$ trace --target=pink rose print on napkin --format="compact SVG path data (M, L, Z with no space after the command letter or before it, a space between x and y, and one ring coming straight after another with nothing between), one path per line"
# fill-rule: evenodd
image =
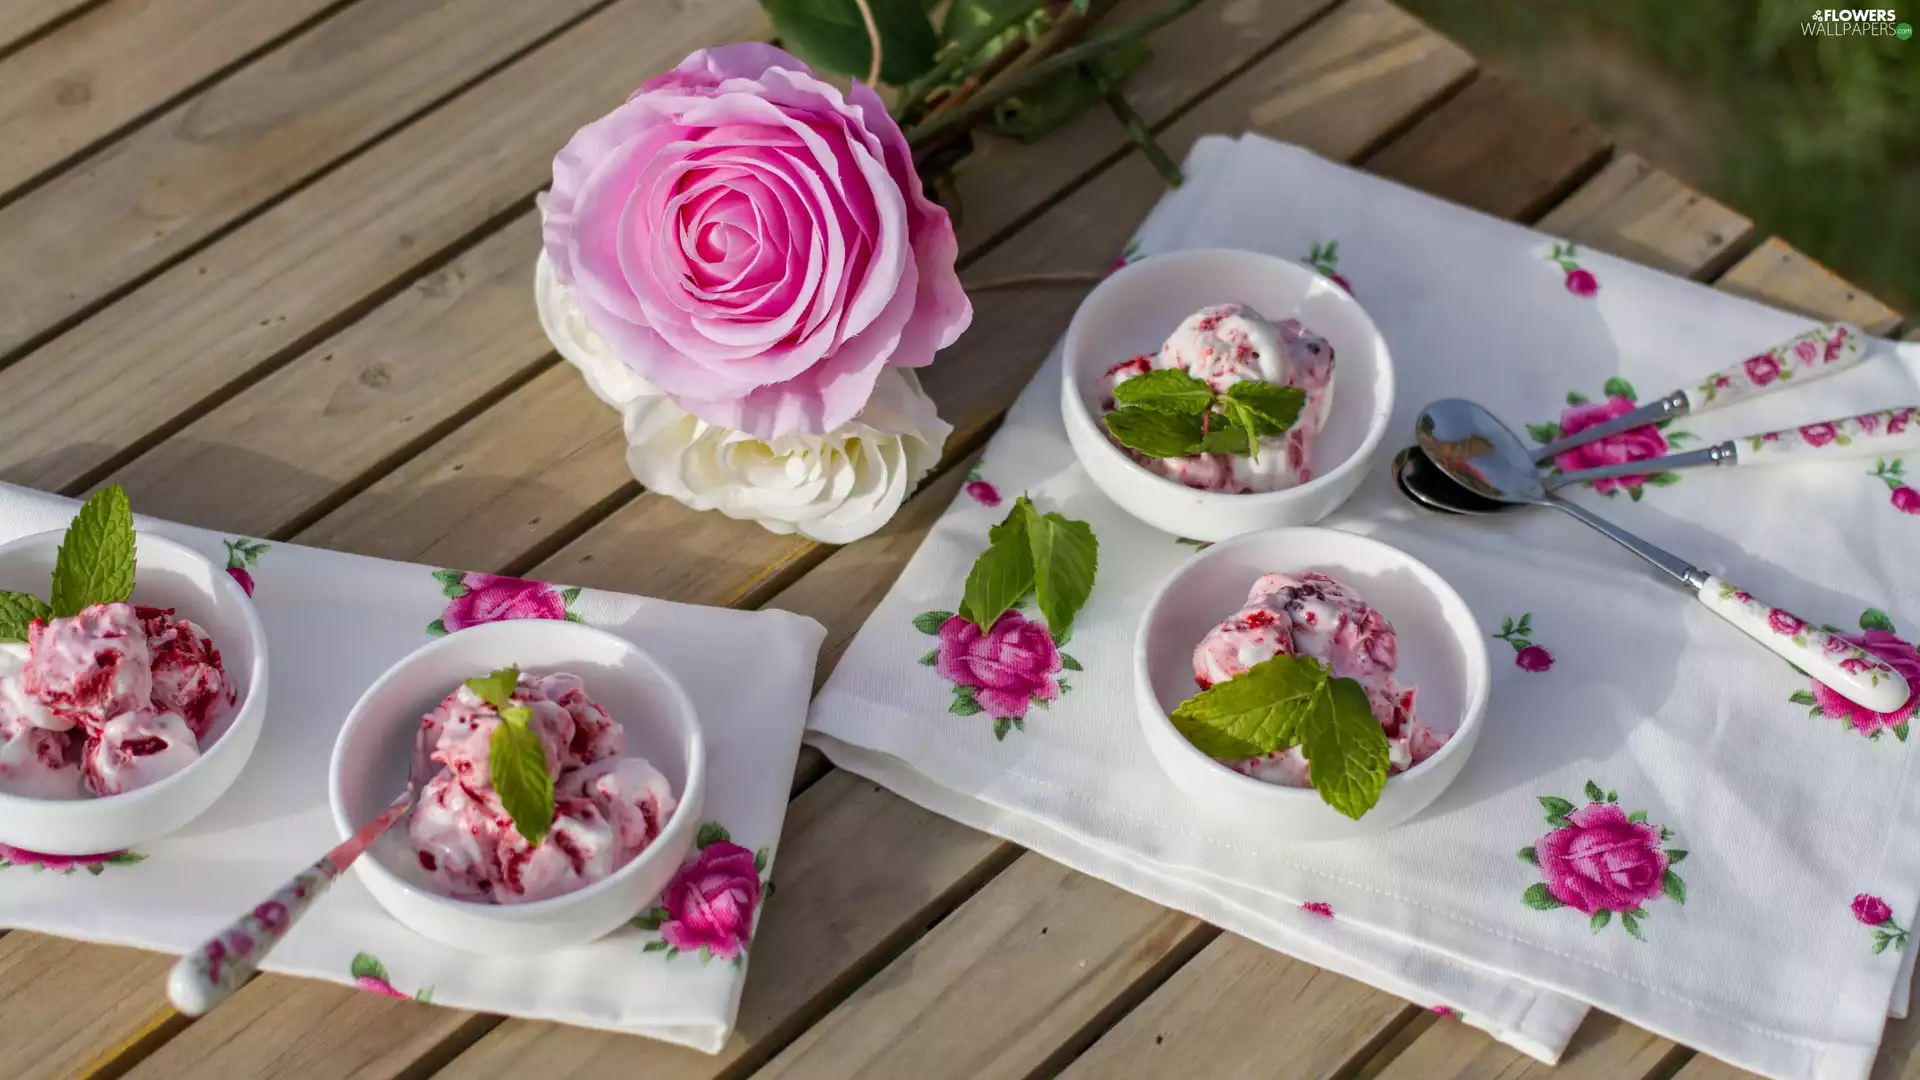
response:
M1003 499L993 484L983 479L980 466L976 464L968 473L967 482L964 489L967 495L982 505L991 508L998 507Z
M1058 649L1045 625L1027 619L1017 607L1004 613L986 634L964 616L944 611L923 612L913 620L917 630L939 637L939 645L919 659L953 684L953 699L948 711L961 717L984 713L993 718L995 739L1003 741L1009 730L1025 731L1025 719L1031 706L1046 708L1073 687L1060 673L1083 670L1078 661Z
M1495 639L1506 641L1516 650L1515 665L1525 671L1539 673L1548 671L1554 662L1551 654L1547 649L1532 642L1530 636L1532 632L1531 612L1522 614L1517 621L1511 616L1503 617L1501 632L1491 635Z
M387 971L382 963L369 953L361 952L353 956L350 966L350 973L359 989L385 997L431 1003L433 988L428 986L411 996L394 988L391 984Z
M1920 490L1908 485L1904 467L1904 459L1879 459L1871 475L1889 487L1891 506L1906 514L1920 515Z
M1908 938L1908 932L1899 926L1893 917L1891 907L1878 896L1862 893L1854 897L1851 906L1852 914L1858 922L1874 929L1874 955L1882 954L1890 946L1897 951L1903 950Z
M1572 243L1555 243L1547 257L1548 261L1556 263L1565 275L1565 289L1577 297L1590 298L1596 297L1600 287L1593 274L1578 264L1578 247Z
M1568 906L1589 917L1589 925L1595 934L1608 926L1617 913L1625 930L1636 939L1645 941L1640 925L1650 916L1644 906L1663 895L1682 905L1686 899L1685 883L1671 868L1688 856L1685 850L1662 848L1672 835L1666 827L1649 824L1644 810L1629 813L1619 806L1617 792L1604 792L1590 780L1583 789L1589 804L1576 809L1573 803L1555 796L1538 797L1552 830L1532 845L1519 851L1520 858L1539 868L1546 880L1527 888L1522 898L1527 907L1544 912Z
M428 634L439 636L481 624L516 619L541 619L583 622L570 608L582 591L577 587L558 588L543 582L496 575L443 569L433 572L449 602L442 615L427 626Z
M1555 473L1646 460L1662 456L1692 437L1691 433L1669 429L1670 420L1659 424L1636 427L1561 453L1554 458ZM1605 400L1597 403L1574 391L1566 394L1566 407L1558 421L1526 425L1529 436L1542 445L1627 414L1636 407L1637 393L1627 380L1617 376L1606 381L1603 390ZM1634 502L1641 500L1645 486L1665 487L1679 482L1679 474L1672 471L1655 472L1586 482L1591 489L1611 497L1624 490Z
M1120 254L1115 259L1108 269L1108 275L1124 267L1137 260L1141 255L1141 246L1137 237L1128 240Z
M1324 244L1318 243L1312 244L1308 256L1304 261L1322 275L1328 278L1349 294L1354 294L1349 281L1337 272L1338 256L1338 241L1329 241Z
M1896 710L1884 713L1874 712L1847 699L1818 681L1809 677L1809 688L1792 692L1790 702L1807 708L1811 717L1839 720L1843 730L1850 730L1873 740L1878 740L1882 732L1891 732L1901 743L1908 739L1910 721L1920 694L1916 694ZM1885 611L1869 607L1859 618L1860 633L1848 633L1835 626L1822 626L1828 634L1862 649L1884 662L1908 680L1911 686L1920 688L1920 650L1896 634L1894 625ZM1842 664L1861 665L1859 660L1847 660Z
M0 843L0 871L12 867L30 867L33 873L53 872L63 875L71 875L77 870L85 870L90 876L100 876L108 866L129 866L145 861L149 856L129 850L107 853L79 855L60 855L34 852Z
M1300 905L1303 910L1312 915L1323 918L1330 919L1334 918L1335 914L1331 906L1324 902L1305 902Z
M698 952L703 964L718 958L731 961L737 968L744 963L761 900L772 892L772 883L761 878L769 862L769 848L752 851L732 842L728 830L716 822L703 823L695 840L696 852L670 882L656 906L632 921L635 927L661 935L644 946L643 952L662 953L670 961L683 952Z
M228 556L226 571L242 588L250 598L254 593L255 584L251 571L263 554L271 548L267 543L239 538L231 538L224 541Z

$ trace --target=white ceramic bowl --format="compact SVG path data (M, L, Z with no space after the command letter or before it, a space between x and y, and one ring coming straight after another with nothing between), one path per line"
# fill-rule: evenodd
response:
M1490 686L1489 660L1476 620L1461 597L1431 569L1390 545L1348 533L1323 528L1291 528L1247 534L1208 548L1184 563L1157 591L1142 618L1135 645L1135 694L1139 717L1151 748L1172 779L1190 794L1202 811L1258 823L1277 837L1300 841L1336 840L1374 834L1404 822L1431 804L1457 776L1479 738ZM1435 755L1388 780L1377 804L1356 821L1325 805L1317 790L1273 785L1235 772L1198 751L1173 726L1168 713L1196 693L1191 653L1209 630L1244 605L1253 583L1266 573L1319 571L1350 587L1385 616L1398 635L1398 681L1417 687L1416 713L1429 727L1454 733Z
M644 757L668 779L678 803L654 843L609 877L566 895L524 904L498 905L452 899L436 891L421 871L402 824L391 831L353 865L356 872L383 906L406 926L431 939L473 952L501 954L538 953L585 943L613 931L639 913L663 891L691 848L701 816L706 772L704 741L691 702L677 680L656 660L626 639L582 624L552 620L509 620L466 629L429 643L392 666L356 702L338 738L330 766L329 798L335 824L343 840L380 814L404 788L415 737L422 717L465 680L513 664L529 674L572 673L582 678L588 694L625 728L626 755Z
M1083 301L1068 328L1064 344L1063 421L1076 456L1102 491L1130 514L1170 534L1214 542L1259 529L1313 524L1344 502L1359 485L1381 445L1394 404L1394 372L1386 343L1360 305L1346 292L1311 269L1272 256L1241 250L1201 249L1150 256L1105 278ZM1242 302L1274 322L1294 317L1329 341L1335 352L1333 397L1327 425L1312 447L1313 480L1283 491L1241 494L1196 490L1154 473L1134 462L1111 440L1102 422L1101 381L1109 368L1133 356L1156 351L1183 319L1207 305L1232 301Z
M175 831L207 810L233 784L255 748L266 713L268 684L267 648L264 630L251 600L225 571L191 549L151 533L137 532L135 603L172 609L209 632L237 693L237 706L211 728L202 756L186 768L147 787L109 797L50 800L0 793L0 842L35 852L58 854L94 854L134 847ZM0 588L47 597L58 548L65 536L63 530L33 534L0 546Z

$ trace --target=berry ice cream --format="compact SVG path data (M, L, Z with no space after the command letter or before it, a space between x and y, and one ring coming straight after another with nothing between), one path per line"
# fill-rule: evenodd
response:
M643 759L623 756L625 729L586 694L580 679L568 674L537 676L521 673L511 703L533 711L529 726L540 739L555 786L555 814L548 836L535 847L520 834L493 787L489 759L492 734L502 721L495 707L463 684L422 719L423 734L441 770L426 784L408 827L419 868L440 892L456 899L507 904L537 901L569 893L611 875L656 840L677 803L667 779Z
M166 609L115 603L90 606L72 616L31 623L26 644L0 645L0 791L33 798L56 799L116 795L157 782L196 761L213 726L231 711L238 697L212 641L202 628Z
M1174 458L1155 458L1129 452L1143 467L1190 487L1235 493L1274 491L1296 486L1313 478L1312 448L1314 440L1324 428L1332 401L1335 357L1331 344L1293 318L1275 324L1240 303L1207 306L1184 320L1156 354L1138 356L1109 368L1103 389L1106 409L1113 409L1113 386L1154 369L1179 369L1205 382L1217 393L1225 393L1236 383L1248 381L1301 388L1307 399L1296 422L1284 433L1259 439L1258 456L1206 453Z
M1271 572L1254 583L1244 607L1210 631L1194 650L1195 683L1204 691L1278 655L1308 656L1326 665L1333 677L1355 679L1365 691L1373 712L1388 736L1391 773L1400 773L1431 756L1446 742L1447 733L1433 731L1418 720L1414 711L1415 687L1401 687L1393 677L1397 664L1397 639L1391 624L1350 589L1323 574L1308 571L1297 576ZM1298 746L1258 757L1224 761L1227 766L1256 779L1292 787L1309 787L1309 765Z

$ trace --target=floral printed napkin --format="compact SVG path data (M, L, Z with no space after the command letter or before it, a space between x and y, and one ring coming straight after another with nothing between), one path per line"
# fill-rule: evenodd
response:
M355 700L390 664L437 635L504 619L570 619L617 632L647 649L676 675L694 701L708 746L708 786L696 850L656 905L623 930L585 946L541 956L495 958L452 949L418 936L390 917L351 871L287 933L263 965L269 971L326 979L384 995L641 1034L717 1053L733 1027L759 909L784 816L823 627L788 612L716 609L223 536L158 520L137 519L137 528L168 536L225 565L257 603L269 639L272 685L265 727L246 769L221 801L177 833L134 851L76 857L43 855L0 845L0 926L172 952L193 948L338 842L327 804L328 766L335 738ZM0 484L0 541L66 526L77 502ZM754 643L755 678L743 679L723 660L745 640Z
M1809 321L1498 221L1279 144L1252 137L1203 139L1186 164L1187 184L1165 197L1128 246L1128 259L1189 247L1247 247L1310 263L1359 297L1393 348L1399 384L1392 438L1362 489L1325 523L1405 548L1449 579L1479 616L1496 666L1492 703L1478 747L1453 788L1417 819L1376 838L1313 846L1274 841L1256 823L1205 818L1163 774L1135 723L1129 655L1150 592L1197 547L1128 518L1091 484L1063 437L1057 353L1023 394L971 479L842 660L811 711L808 735L836 761L939 811L1273 947L1454 1015L1548 1062L1556 1059L1591 1004L1748 1069L1791 1080L1866 1077L1889 1013L1904 1014L1920 888L1920 739L1909 741L1911 712L1866 714L1765 652L1605 540L1552 513L1452 519L1415 510L1397 493L1385 466L1425 402L1471 396L1542 442L1600 421L1742 358L1755 384L1807 361L1794 350L1768 351L1809 329ZM1841 631L1920 681L1920 515L1908 461L1802 455L1790 464L1612 480L1573 497L1653 541ZM1068 643L1055 642L1036 611L1011 612L986 635L951 615L1002 502L1020 494L1092 526L1100 539L1099 578ZM1581 458L1635 461L1673 448L1794 426L1809 447L1851 437L1819 420L1920 403L1920 348L1874 341L1861 369L1734 407L1615 437ZM1878 422L1920 423L1910 411Z

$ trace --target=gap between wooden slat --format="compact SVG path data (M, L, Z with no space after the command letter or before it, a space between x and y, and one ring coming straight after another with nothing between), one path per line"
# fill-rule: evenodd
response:
M13 16L0 25L0 61L85 15L93 9L104 4L108 0L37 0L42 11L39 15ZM36 0L6 0L22 9ZM57 11L62 3L72 4L66 11ZM14 35L11 41L4 38L7 34ZM41 20L33 26L28 20Z

